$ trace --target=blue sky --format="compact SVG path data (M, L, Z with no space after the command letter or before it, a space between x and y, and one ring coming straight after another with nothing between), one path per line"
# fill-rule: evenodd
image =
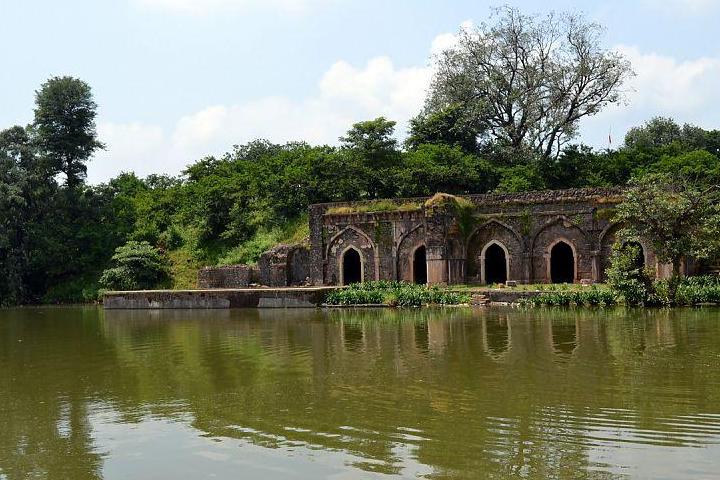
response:
M463 22L482 22L499 2L460 0L79 0L0 0L0 38L2 65L0 72L0 128L31 121L34 90L51 75L75 75L90 83L100 106L98 130L107 147L88 167L91 182L103 181L125 169L142 173L179 173L185 165L207 154L218 154L258 136L277 141L305 139L318 143L334 143L352 122L384 115L399 122L398 133L402 137L408 119L419 110L430 75L429 58L432 50L447 44ZM707 127L720 128L720 45L716 34L720 16L720 0L530 1L508 2L530 12L577 10L606 26L606 45L624 52L632 62L637 73L625 105L615 107L581 124L583 142L605 147L610 129L617 144L627 128L656 115L668 115Z

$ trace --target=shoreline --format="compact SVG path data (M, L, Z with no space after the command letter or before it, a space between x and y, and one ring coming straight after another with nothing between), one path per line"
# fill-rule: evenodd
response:
M102 302L103 308L108 310L117 309L217 309L242 308L397 308L397 306L385 304L339 305L327 304L326 299L328 294L346 287L324 286L322 287L297 287L277 288L267 287L228 289L162 290L127 291L109 291L104 293ZM527 290L445 287L446 292L465 293L473 299L470 303L457 305L437 305L440 306L465 307L517 305L523 300L547 293L541 290Z

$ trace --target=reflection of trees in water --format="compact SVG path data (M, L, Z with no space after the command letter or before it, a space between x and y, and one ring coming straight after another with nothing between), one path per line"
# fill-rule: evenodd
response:
M87 418L89 397L109 401L129 421L139 421L149 412L161 415L192 413L193 426L213 436L240 438L272 448L297 442L347 452L366 460L358 468L398 474L407 460L405 445L419 461L436 469L435 478L468 477L478 472L501 478L514 476L582 478L593 443L593 416L664 433L678 445L692 441L672 419L718 403L719 372L705 366L716 359L720 330L695 311L678 312L496 309L403 310L106 312L104 321L89 320L66 324L42 324L25 335L35 343L29 349L14 344L22 331L1 335L9 346L0 351L0 380L11 384L1 371L31 371L44 380L37 397L48 403L48 413L39 416L25 405L31 403L37 386L29 376L15 386L15 416L0 418L10 435L0 435L0 459L11 458L8 478L24 478L28 472L49 470L55 462L77 479L98 478L102 459L94 452ZM45 460L25 460L18 455L28 438ZM63 438L57 423L71 425L72 437ZM55 375L58 362L69 362L63 369L74 375ZM20 330L24 322L9 322ZM72 337L74 344L58 340ZM672 392L683 391L681 400Z
M0 470L8 480L35 478L46 479L101 479L102 457L93 447L92 432L88 417L88 398L106 391L106 373L94 361L103 357L105 367L111 368L111 358L105 354L112 348L97 333L96 315L77 315L81 310L73 309L72 314L54 309L20 309L3 311L0 323ZM65 338L74 340L71 344L58 341Z

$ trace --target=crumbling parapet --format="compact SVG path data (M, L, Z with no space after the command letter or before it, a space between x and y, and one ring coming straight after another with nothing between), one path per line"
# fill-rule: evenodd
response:
M261 285L273 287L295 286L310 285L312 273L311 264L311 248L306 242L299 244L279 244L261 255L258 264Z
M611 232L604 239L601 233L613 228L612 217L614 207L622 200L622 191L614 188L597 188L503 194L459 195L437 194L430 198L400 199L313 205L310 209L313 283L331 285L343 284L343 269L352 270L354 260L346 254L352 249L360 254L362 266L362 281L383 280L426 281L431 284L486 283L491 279L496 282L499 275L488 275L490 262L494 271L502 269L501 279L525 283L553 282L552 258L560 258L561 247L555 250L558 255L551 255L554 244L561 241L572 249L572 272L561 278L577 282L584 279L601 282L607 260L607 245L615 239ZM418 258L422 258L425 263L424 275L415 275ZM648 261L654 258L648 248Z
M198 288L203 289L228 288L244 288L258 282L258 271L256 267L245 265L228 265L230 266L207 267L201 269L198 273Z

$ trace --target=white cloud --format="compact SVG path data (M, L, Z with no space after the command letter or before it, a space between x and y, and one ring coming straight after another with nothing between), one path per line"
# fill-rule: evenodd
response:
M430 52L431 56L437 55L448 49L452 48L458 44L459 34L455 32L456 33L446 33L436 36L432 43ZM475 28L475 23L471 20L464 20L460 26L460 31L470 32Z
M100 121L98 131L107 148L89 166L90 182L104 181L122 171L132 170L143 176L152 173L177 174L187 165L207 155L218 155L231 149L232 145L244 143L257 138L265 138L278 143L293 140L305 140L313 144L336 144L338 138L355 122L382 116L398 121L397 133L402 137L406 131L408 121L421 109L432 74L431 67L398 67L387 57L376 57L360 67L344 61L337 61L319 78L316 91L304 98L296 99L280 96L266 97L235 105L216 105L183 115L170 129L140 123L124 124ZM682 61L655 53L642 52L637 47L621 46L617 49L625 54L632 63L637 75L631 82L626 104L613 106L581 123L581 141L597 147L606 147L608 134L612 129L614 145L618 145L628 128L641 124L656 115L675 117L680 123L688 122L709 128L720 127L720 112L714 106L720 104L720 58L699 58ZM432 46L433 53L453 44L454 35L438 35Z
M260 9L272 9L290 13L304 12L311 7L329 0L131 0L136 6L146 9L193 15L202 15L219 12L255 10Z
M121 124L106 122L100 122L98 126L98 134L101 140L106 145L106 149L97 154L88 167L89 180L94 183L107 180L123 171L131 171L146 173L156 173L164 171L173 172L177 171L177 165L172 165L168 154L166 136L161 127L139 123Z
M692 123L709 128L717 128L720 124L720 114L712 106L720 103L720 91L717 87L720 83L720 58L705 57L682 61L655 53L644 53L635 47L621 46L617 48L630 60L637 75L631 80L626 104L613 106L584 122L581 131L585 142L598 146L607 146L607 137L610 130L614 132L615 144L621 143L623 135L629 128L643 123L654 116L666 116L675 118L680 123Z
M219 155L234 146L261 137L278 143L293 140L304 140L314 144L336 144L339 137L345 133L352 123L382 116L398 121L397 131L401 136L406 131L408 120L420 111L431 76L430 67L397 68L387 56L371 59L364 67L356 67L344 61L335 62L321 77L315 94L299 100L282 97L267 97L236 105L214 105L186 115L179 119L170 132L157 126L138 124L125 125L101 121L98 129L101 140L108 145L89 166L90 182L104 181L122 171L132 170L143 176L152 173L178 174L185 166L206 155Z

